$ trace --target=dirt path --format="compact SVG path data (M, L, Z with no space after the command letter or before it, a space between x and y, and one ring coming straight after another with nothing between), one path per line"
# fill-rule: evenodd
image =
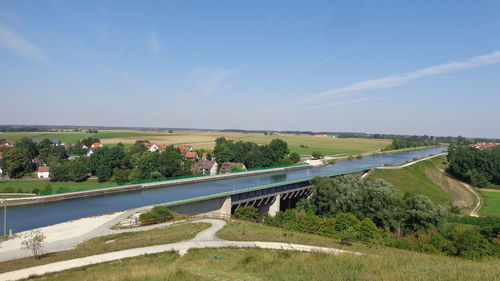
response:
M479 217L479 211L483 204L481 197L474 189L474 188L470 186L470 185L463 182L461 182L463 186L465 186L469 191L475 195L476 199L476 205L471 211L469 215L475 217Z
M402 165L396 166L390 166L374 167L377 169L390 169L388 170L395 169L401 169L405 167L413 165L419 162L427 160L447 154L447 152L443 152L445 153L442 153L434 155L413 161Z
M324 252L332 254L346 254L363 255L360 253L332 248L295 244L275 242L245 241L227 241L216 237L216 233L225 226L226 222L222 220L214 219L203 219L191 222L201 222L210 223L212 226L207 229L200 232L191 240L181 242L129 249L68 260L32 267L0 274L0 280L17 280L25 278L35 275L40 275L106 262L139 256L149 254L159 253L167 251L177 251L181 255L186 254L190 248L216 248L227 247L246 248L244 247L284 250L289 250L311 252Z
M496 189L484 188L479 189L483 191L499 192L500 192L500 189Z

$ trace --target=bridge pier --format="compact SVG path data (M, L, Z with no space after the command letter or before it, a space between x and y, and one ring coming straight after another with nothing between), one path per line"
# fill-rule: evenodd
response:
M196 216L196 215L200 216L204 215L211 216L216 216L227 217L231 216L231 196L222 197L216 198L179 205L168 207L175 212L181 214Z
M258 207L259 211L260 217L264 217L266 215L264 214L269 214L271 216L275 216L278 211L280 211L280 207L281 195L277 194L273 199L268 202L266 202Z

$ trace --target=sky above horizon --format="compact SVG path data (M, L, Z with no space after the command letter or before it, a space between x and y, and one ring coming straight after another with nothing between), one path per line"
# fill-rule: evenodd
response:
M235 128L242 129L336 131L500 138L500 1L254 1L50 1L0 0L0 124L121 126L223 129Z

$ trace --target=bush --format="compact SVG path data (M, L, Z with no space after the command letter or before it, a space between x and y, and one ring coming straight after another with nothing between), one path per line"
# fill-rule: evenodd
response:
M323 157L322 153L315 151L311 153L311 156L316 159L319 159Z
M161 206L155 206L154 208L144 213L139 216L139 221L141 225L147 225L164 222L173 219L173 214L170 210L165 207Z
M238 208L235 212L234 217L241 219L256 221L259 219L259 214L258 209L252 206L245 206Z

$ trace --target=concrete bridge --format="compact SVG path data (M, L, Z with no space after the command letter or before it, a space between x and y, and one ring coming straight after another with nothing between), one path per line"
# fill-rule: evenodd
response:
M301 179L251 187L237 190L219 193L182 200L167 202L159 205L165 206L177 213L196 216L230 217L239 207L246 206L253 206L258 208L261 216L267 214L274 216L278 211L293 208L300 198L306 197L310 195L312 186L311 181L314 177L310 177ZM371 170L371 168L359 168L361 169L350 170L324 175L322 177L334 177L344 175L356 175L361 176Z

